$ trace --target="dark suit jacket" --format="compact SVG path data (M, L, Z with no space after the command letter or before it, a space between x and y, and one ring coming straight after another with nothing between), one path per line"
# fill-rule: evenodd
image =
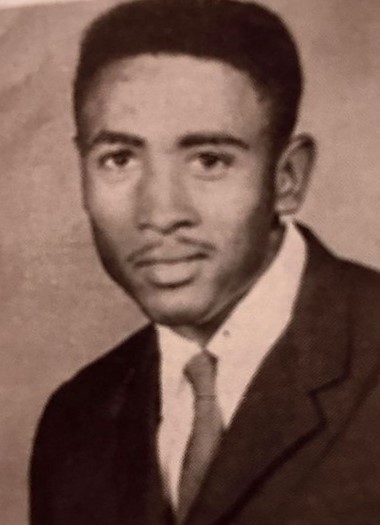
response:
M311 235L307 234L310 254L294 317L290 327L263 363L222 442L217 455L187 521L187 525L380 525L380 279L379 274L331 256ZM154 329L148 326L105 356L82 371L53 395L42 418L36 438L31 471L31 512L33 525L160 525L171 523L171 515L163 496L160 480L156 446L157 431L160 419L159 357Z

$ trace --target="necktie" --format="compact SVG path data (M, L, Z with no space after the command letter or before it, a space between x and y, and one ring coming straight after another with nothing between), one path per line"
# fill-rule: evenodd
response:
M214 455L223 431L222 419L216 396L216 371L217 359L205 350L192 358L184 369L184 374L192 386L194 398L194 412L192 429L185 453L179 487L178 519L179 523L183 522L199 490L208 467Z

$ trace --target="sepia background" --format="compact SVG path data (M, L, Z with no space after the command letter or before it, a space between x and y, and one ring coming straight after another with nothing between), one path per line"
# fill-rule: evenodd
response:
M104 275L94 253L85 216L81 208L80 181L72 138L70 89L80 30L92 17L114 0L65 2L49 5L43 0L40 6L4 8L12 2L20 4L22 0L0 0L0 102L0 449L0 522L5 525L27 525L27 468L33 434L38 417L50 392L82 366L108 349L143 321L138 311ZM270 0L261 2L283 13L299 40L306 71L307 83L300 129L315 133L319 144L319 159L310 193L301 216L336 252L380 268L380 66L380 1L374 0Z

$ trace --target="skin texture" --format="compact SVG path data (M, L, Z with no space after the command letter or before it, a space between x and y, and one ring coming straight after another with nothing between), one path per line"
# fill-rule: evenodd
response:
M80 152L83 176L84 205L89 215L97 248L105 268L114 280L132 296L151 320L171 326L181 334L204 343L236 303L268 266L281 243L282 231L276 215L292 212L298 207L303 191L309 156L303 153L305 141L293 142L274 162L268 142L268 103L259 94L246 74L225 63L186 56L140 55L134 58L120 60L104 68L95 79L82 111Z

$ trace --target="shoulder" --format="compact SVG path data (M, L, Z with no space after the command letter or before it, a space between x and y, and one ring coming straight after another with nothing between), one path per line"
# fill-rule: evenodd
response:
M350 327L362 326L374 333L380 333L380 272L375 269L337 255L323 244L310 230L301 226L301 232L307 244L309 257L311 261L309 265L312 269L312 273L318 273L320 282L330 290L329 296L330 300L341 299L345 302L350 321ZM325 306L329 308L330 304Z
M365 291L372 297L380 297L380 271L369 267L345 257L337 255L333 250L328 247L308 228L303 225L297 225L307 245L309 256L315 265L328 267L332 271L325 274L330 275L338 280L342 278L345 280L352 293L361 292Z
M331 256L334 260L336 272L346 291L348 301L359 308L363 308L380 313L380 272L377 270L346 258L332 255L330 251Z
M42 509L46 506L46 494L50 494L50 485L55 483L60 472L67 468L67 472L75 472L75 461L91 464L91 456L101 456L103 448L107 446L114 427L122 416L124 407L128 400L128 387L132 380L135 370L144 365L151 365L151 357L155 347L155 333L152 327L146 327L122 342L106 354L81 370L72 378L59 387L52 395L46 405L38 424L34 438L29 470L30 484L32 496L31 500L36 509L40 503Z
M378 302L380 299L380 272L374 269L346 259L341 259L341 263L346 273L350 290L354 297L358 295L357 299L359 300L363 299Z
M149 325L135 333L102 356L80 370L71 378L60 386L50 397L45 410L45 415L60 408L67 410L78 412L85 410L92 406L98 406L120 385L126 384L137 368L155 346L155 330Z
M348 296L349 328L352 342L360 346L375 346L380 350L380 276L379 272L356 263L344 260L342 264L346 273Z

